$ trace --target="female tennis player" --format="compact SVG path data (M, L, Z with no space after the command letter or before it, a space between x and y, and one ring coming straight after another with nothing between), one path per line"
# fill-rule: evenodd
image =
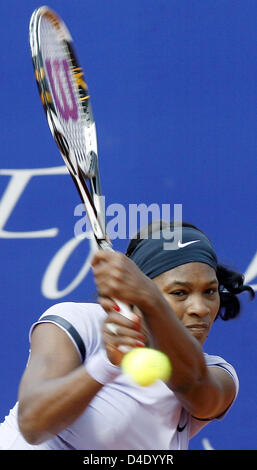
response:
M183 224L182 233L177 249L165 250L166 227L156 236L156 232L145 239L136 238L132 240L125 255L100 250L94 257L93 268L100 304L74 303L70 302L57 304L47 310L31 328L31 353L20 384L18 402L0 426L0 449L81 449L100 450L111 449L157 449L170 450L187 449L190 439L212 420L224 418L236 398L239 386L237 375L233 367L222 358L204 353L203 345L217 316L227 320L238 315L240 306L237 295L246 290L254 297L253 289L244 285L242 275L228 270L219 264L212 245L207 236L197 228L188 224ZM119 345L154 347L166 353L171 360L173 371L169 383L165 384L160 380L147 387L138 386L120 370L121 351ZM112 297L133 306L134 319L130 320L120 315Z

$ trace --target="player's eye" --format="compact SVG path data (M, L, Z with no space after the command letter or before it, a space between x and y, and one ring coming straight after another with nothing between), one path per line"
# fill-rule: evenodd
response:
M208 288L210 289L206 289L206 291L205 291L207 295L215 295L217 293L218 289L216 288Z
M186 295L186 291L184 290L175 290L177 291L170 292L170 294L175 296L178 297L182 297Z

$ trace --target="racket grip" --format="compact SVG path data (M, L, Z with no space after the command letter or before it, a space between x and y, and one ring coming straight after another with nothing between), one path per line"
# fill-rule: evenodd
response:
M113 299L117 306L119 307L120 311L119 313L128 319L133 321L134 319L134 315L132 311L131 310L128 305L120 301Z
M134 315L128 305L124 303L117 300L113 299L116 304L119 308L120 310L120 314L128 319L133 321L134 319ZM121 352L125 354L132 350L133 349L132 347L124 345L120 345L118 348Z
M134 319L134 315L129 306L126 304L118 300L114 299L112 299L119 308L120 309L119 313L128 319L133 321ZM106 250L110 251L114 251L109 241L108 243L107 240L102 240L100 244L95 244L95 248L96 250L100 248ZM118 348L121 352L125 354L134 348L128 346L122 345L121 344Z

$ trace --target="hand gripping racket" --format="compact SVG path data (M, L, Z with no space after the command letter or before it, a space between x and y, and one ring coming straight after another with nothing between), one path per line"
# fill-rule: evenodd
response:
M93 116L88 87L84 79L83 71L77 60L73 46L72 38L65 24L57 14L46 6L42 6L34 11L31 17L29 28L30 44L35 75L41 99L46 115L50 129L66 165L72 177L87 213L98 249L112 249L105 230L105 216L101 203L101 193L98 160L96 128ZM118 301L114 300L120 309L120 313L132 320L132 313L128 306ZM128 348L124 347L122 352L127 352Z

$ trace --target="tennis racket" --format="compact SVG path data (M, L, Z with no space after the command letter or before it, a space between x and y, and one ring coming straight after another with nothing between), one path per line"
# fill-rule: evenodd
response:
M98 163L97 141L96 128L88 88L84 78L84 73L76 57L70 32L59 16L45 5L34 11L31 17L29 28L30 45L35 75L41 99L50 129L87 212L96 243L97 248L112 250L112 246L107 237L105 225L105 215L101 203L101 193ZM128 306L119 301L113 299L120 309L120 313L132 320L132 313ZM128 348L120 347L123 352L127 352Z

